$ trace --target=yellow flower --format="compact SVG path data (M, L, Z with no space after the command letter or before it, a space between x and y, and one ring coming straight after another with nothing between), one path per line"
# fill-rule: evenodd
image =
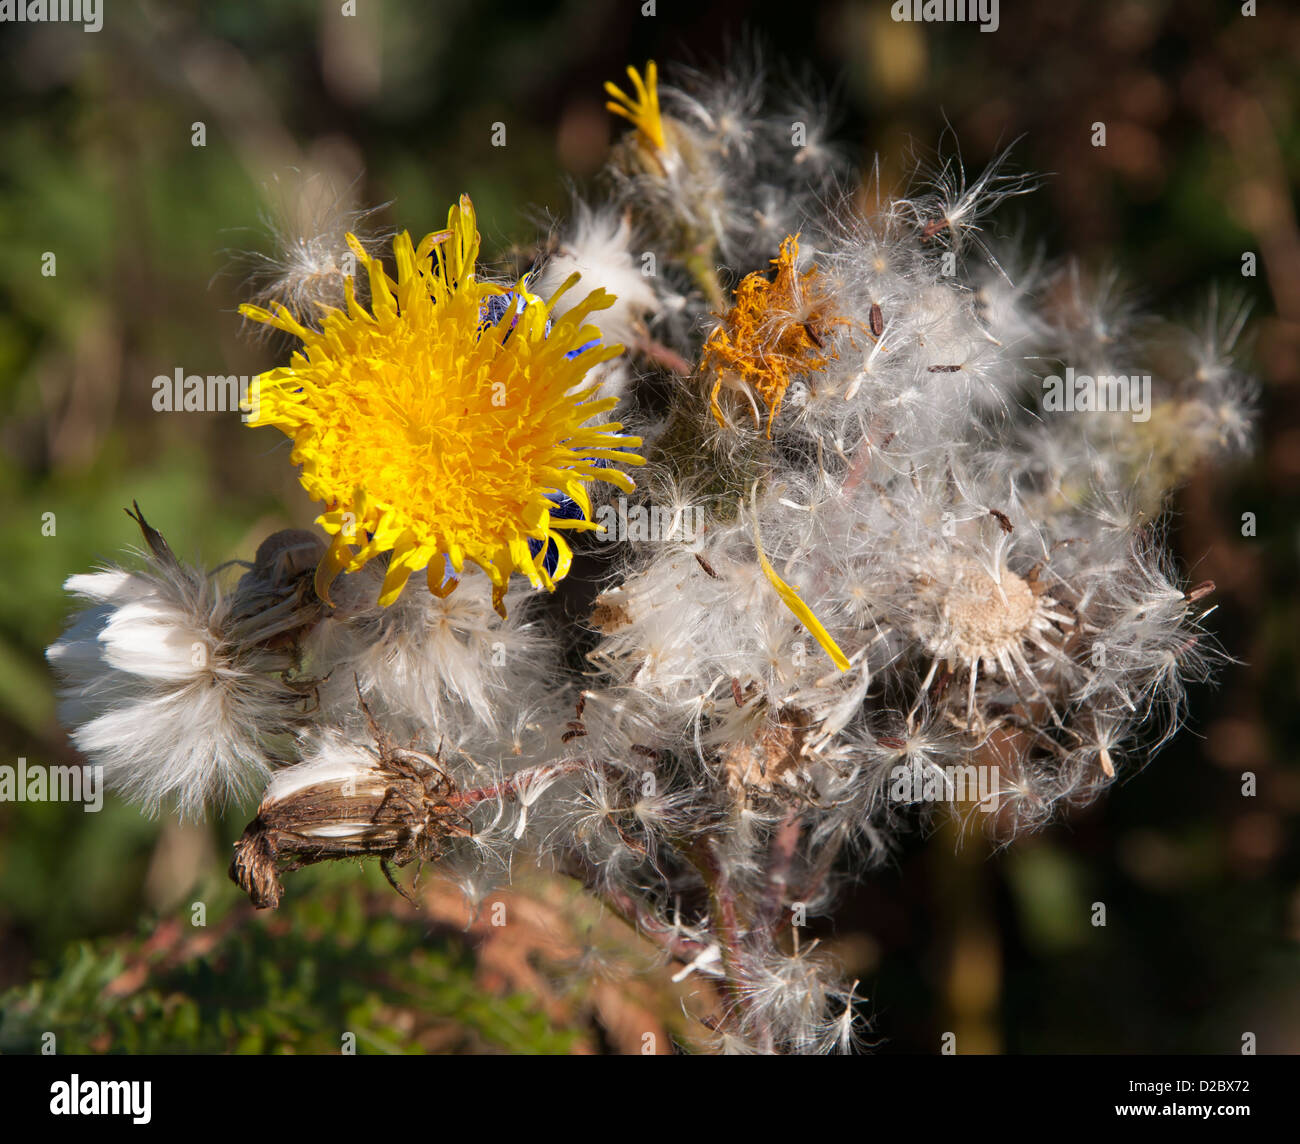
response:
M657 64L653 61L649 61L646 68L645 81L633 66L627 68L636 96L630 96L612 82L605 82L605 91L611 98L605 106L608 110L630 121L654 151L663 151L667 147L662 117L660 112L657 87Z
M586 483L597 479L631 492L633 481L612 463L641 464L638 438L621 435L619 422L590 423L615 405L617 398L594 398L598 384L577 388L590 368L622 353L622 346L599 346L599 329L583 323L590 313L612 306L615 297L599 289L557 319L549 317L555 300L579 278L575 273L546 304L519 284L512 290L476 281L474 270L480 241L470 200L464 196L449 212L448 230L426 236L416 248L406 232L394 239L396 282L351 234L348 243L369 274L371 312L357 302L350 277L346 284L347 310L328 309L318 331L301 325L282 305L274 314L254 305L240 307L245 316L291 333L303 341L288 365L257 377L250 398L254 426L275 426L292 438L304 488L327 509L317 520L334 539L316 572L316 592L327 601L329 585L340 571L355 571L381 553L392 551L379 601L385 607L398 597L411 573L427 567L430 590L441 597L455 589L467 561L481 566L492 581L494 604L499 612L513 571L550 590L568 571L572 555L559 529L595 530Z

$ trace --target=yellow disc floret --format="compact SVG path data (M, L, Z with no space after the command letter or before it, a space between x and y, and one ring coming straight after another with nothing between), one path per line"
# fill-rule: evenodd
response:
M599 289L557 318L550 317L554 301L577 280L576 273L547 303L527 292L523 281L512 290L475 280L479 241L472 204L464 195L449 213L448 230L427 236L415 247L406 232L394 239L396 282L351 234L348 242L369 277L371 305L368 313L346 282L347 311L328 310L318 330L303 326L282 306L274 313L246 304L243 315L291 333L303 342L288 366L260 375L250 394L251 426L275 426L294 440L293 461L302 466L301 484L327 508L317 520L334 539L315 576L322 599L339 571L355 571L381 553L391 552L379 603L392 604L413 572L427 567L430 590L443 597L456 587L467 562L479 565L490 578L499 612L511 573L520 571L536 587L552 588L567 572L572 557L559 529L597 530L585 484L597 479L631 492L632 480L611 463L641 464L640 439L620 434L619 423L590 424L616 404L616 398L596 398L597 384L582 385L588 369L621 353L622 346L600 346L598 328L583 323L590 313L612 306L615 297Z

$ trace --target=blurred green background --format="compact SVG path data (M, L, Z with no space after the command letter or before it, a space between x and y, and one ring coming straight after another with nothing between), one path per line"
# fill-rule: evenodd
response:
M1295 210L1300 154L1300 10L1266 2L1249 18L1233 2L1002 2L996 35L969 25L893 23L886 0L797 5L721 0L589 3L357 0L352 17L336 1L112 3L94 35L76 26L6 25L0 35L0 405L7 546L0 606L0 761L71 762L43 655L69 610L61 581L139 539L121 510L135 498L180 554L212 564L250 553L269 530L315 516L275 435L246 432L233 415L154 413L151 380L160 373L253 374L273 364L273 349L241 339L242 251L270 249L260 220L296 172L325 176L392 227L435 230L461 190L473 196L488 251L531 242L600 166L618 124L603 111L602 82L649 58L706 66L757 42L780 74L815 81L835 101L836 136L862 165L878 155L886 186L907 173L909 148L934 148L949 125L973 170L1017 136L1016 164L1051 176L995 226L1040 237L1049 253L1117 267L1154 311L1193 317L1214 285L1254 302L1252 363L1262 382L1259 450L1249 463L1197 475L1180 495L1173 537L1185 567L1219 585L1215 630L1240 663L1192 694L1190 731L1096 807L996 855L979 836L959 851L949 830L909 843L896 864L849 890L819 932L862 979L881 1052L936 1051L942 1032L956 1030L961 1051L1239 1052L1242 1032L1256 1032L1261 1052L1300 1052L1300 855L1294 830L1300 805L1300 600L1300 241ZM667 990L567 986L572 967L619 961L634 943L591 919L572 892L542 883L528 890L569 932L569 945L505 950L450 907L415 917L371 873L306 871L291 878L283 916L254 916L224 881L225 856L247 815L199 828L149 821L111 800L100 815L61 805L0 803L0 1050L31 1050L43 1029L59 1030L62 1049L337 1051L339 1027L370 1029L360 1051L600 1052L635 1047L635 1018L680 1035L680 1014ZM1242 772L1258 775L1258 797L1240 797ZM1093 122L1107 123L1108 147L1089 145ZM210 911L204 931L189 925L196 900ZM1092 902L1107 903L1107 927L1090 925ZM1258 514L1258 536L1239 535L1245 511ZM1259 254L1258 276L1240 274L1245 251ZM490 145L496 121L508 125L507 147ZM46 251L57 256L57 276L40 273Z

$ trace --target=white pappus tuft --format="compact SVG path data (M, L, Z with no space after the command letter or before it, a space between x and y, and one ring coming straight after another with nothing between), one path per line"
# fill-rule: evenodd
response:
M46 655L64 680L62 718L73 727L72 739L94 764L103 765L107 784L153 814L172 799L183 817L199 817L206 807L245 799L270 775L269 740L294 728L304 709L304 691L285 679L293 666L292 653L268 640L268 629L241 618L239 593L225 593L210 576L177 561L161 537L139 517L151 549L145 567L134 571L116 568L70 577L65 587L88 604Z

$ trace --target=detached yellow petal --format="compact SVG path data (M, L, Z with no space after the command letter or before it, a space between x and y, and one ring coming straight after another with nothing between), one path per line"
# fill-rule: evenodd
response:
M794 589L782 580L768 560L762 547L755 502L753 506L754 537L756 550L761 569L786 605L805 626L828 654L840 672L849 671L850 662L819 620Z

